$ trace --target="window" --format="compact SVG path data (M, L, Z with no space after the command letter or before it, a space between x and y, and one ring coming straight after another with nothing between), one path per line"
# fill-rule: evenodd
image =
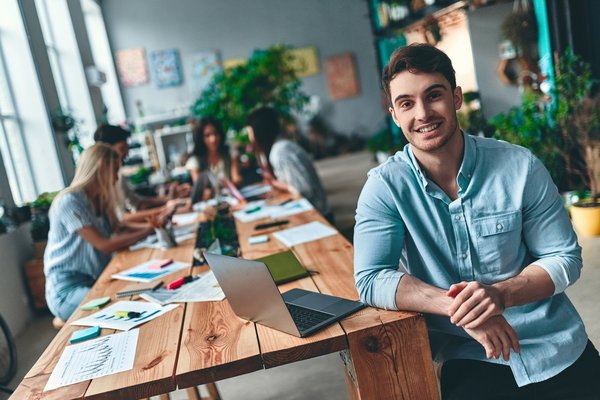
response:
M79 123L81 137L79 138L84 147L93 143L92 136L96 126L96 120L90 97L87 80L83 67L67 2L63 0L35 0L39 20L50 63L55 85L57 89L61 107L64 112L73 116ZM49 110L53 113L58 110Z
M93 0L82 0L81 4L84 15L86 28L95 64L106 76L106 83L100 86L104 103L107 108L107 118L109 123L118 125L122 123L126 120L125 113L120 90L113 62L112 55L100 6Z
M0 152L2 165L0 165L0 195L10 204L10 197L17 205L34 200L42 192L58 190L65 186L56 150L56 145L50 125L46 108L28 40L28 36L22 16L19 1L15 0L0 0L0 75Z

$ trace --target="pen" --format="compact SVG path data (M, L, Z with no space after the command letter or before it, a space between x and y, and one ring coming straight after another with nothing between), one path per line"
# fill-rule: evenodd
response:
M258 207L255 207L245 211L246 214L250 214L258 211L261 209L261 206L256 206Z
M182 286L183 284L191 282L194 278L192 275L187 275L189 276L182 277L175 280L171 282L167 285L167 289L169 290L173 290L178 288Z
M140 312L128 311L118 311L116 312L115 313L115 317L120 318L137 318L141 316L141 314Z
M289 198L291 199L288 199L278 204L278 206L283 206L293 201L293 199Z
M150 266L149 269L160 269L165 267L173 263L174 261L171 259L166 259L168 260L163 260L156 263Z
M255 230L260 230L278 226L287 224L290 222L287 220L278 220L280 221L276 221L267 223L259 224L254 227Z

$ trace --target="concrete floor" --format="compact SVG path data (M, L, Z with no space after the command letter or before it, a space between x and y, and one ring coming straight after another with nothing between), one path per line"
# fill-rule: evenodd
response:
M217 385L224 400L242 399L247 400L287 399L294 400L331 399L329 400L348 399L346 391L341 360L337 353L315 359L283 366L217 382ZM375 165L369 153L362 152L316 162L334 212L338 229L351 240L356 201L366 178L367 171ZM580 280L572 287L567 292L584 320L590 338L596 345L600 345L600 320L597 313L597 305L600 301L600 237L579 239L583 249L584 267ZM47 313L42 313L32 321L24 333L17 338L19 365L17 375L10 386L15 387L41 354L56 333L51 325L52 317ZM187 399L185 391L179 391L170 395L172 400Z

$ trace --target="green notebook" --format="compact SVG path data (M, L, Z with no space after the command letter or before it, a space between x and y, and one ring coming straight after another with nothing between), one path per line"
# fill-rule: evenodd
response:
M260 261L266 264L276 284L281 284L308 276L309 276L309 273L296 257L291 250L281 252L257 259L256 261Z

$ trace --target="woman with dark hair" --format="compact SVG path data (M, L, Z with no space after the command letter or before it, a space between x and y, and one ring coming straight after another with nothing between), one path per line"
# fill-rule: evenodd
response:
M255 148L264 179L270 184L277 189L299 194L306 198L317 210L327 218L331 219L330 210L322 184L309 156L299 145L292 141L281 137L280 115L275 109L268 107L261 107L250 114L247 120L249 137Z
M192 153L188 159L185 166L189 170L192 180L197 188L199 180L208 180L204 177L210 172L217 179L227 178L237 185L241 184L241 176L237 157L231 155L227 146L221 123L215 117L207 116L200 119L199 123L193 128L194 147ZM210 197L210 193L203 193L202 198ZM208 185L200 185L204 187Z

